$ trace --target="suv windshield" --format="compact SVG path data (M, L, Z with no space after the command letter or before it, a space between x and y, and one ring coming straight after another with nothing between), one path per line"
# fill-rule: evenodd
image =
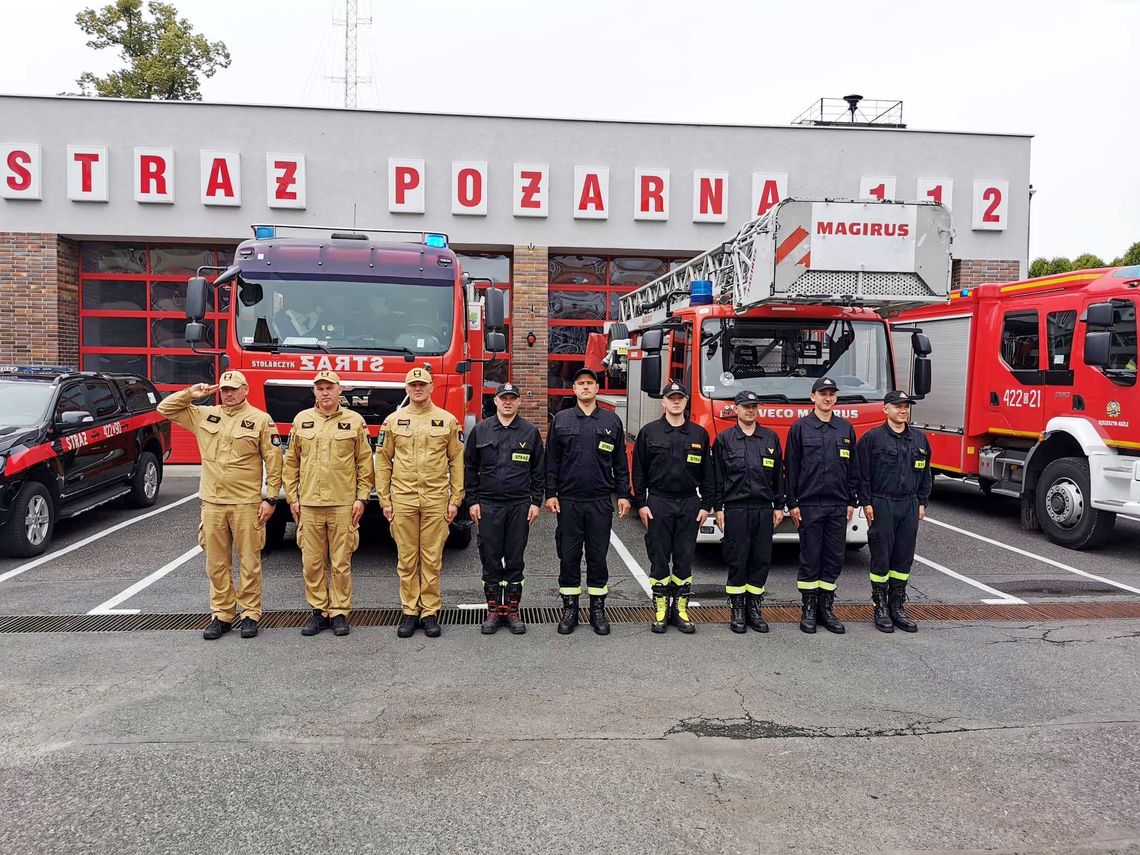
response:
M278 279L255 282L242 279L235 286L237 342L244 348L318 348L330 350L365 350L406 349L416 354L441 354L449 348L454 332L454 283L448 280L422 280L413 284L378 281L334 281L307 279Z
M26 427L38 424L44 420L54 387L49 383L0 380L0 427Z
M884 324L872 322L821 319L797 320L726 318L705 321L702 327L700 383L704 394L711 399L730 399L743 390L750 390L769 400L808 401L813 381L828 375L838 384L840 400L860 396L869 401L882 398L892 387L893 381Z

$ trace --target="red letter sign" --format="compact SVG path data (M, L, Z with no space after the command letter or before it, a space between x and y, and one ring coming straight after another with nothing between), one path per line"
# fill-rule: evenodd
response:
M202 150L200 154L201 186L201 204L213 206L241 206L240 156L239 152L214 151Z
M452 213L456 215L487 215L487 162L452 162Z
M8 199L41 199L41 157L39 144L12 144L0 147L0 197Z
M136 147L134 151L134 197L137 202L169 204L173 204L173 191L174 171L173 150L167 149Z
M1006 230L1008 215L1009 181L1002 179L975 179L973 189L972 230Z
M895 197L896 180L894 176L861 176L858 200L894 201Z
M635 195L634 220L667 220L669 215L668 201L669 197L669 169L650 169L636 168L634 174Z
M425 176L424 159L389 158L388 180L389 188L389 211L401 213L424 213L425 190L424 192Z
M288 209L304 209L306 204L305 159L303 154L266 153L266 164L267 206L271 208Z
M722 223L727 222L727 192L728 172L719 171L695 170L693 174L693 209L692 218L693 222L705 222Z
M609 167L597 167L575 166L574 194L575 204L574 217L582 219L608 219Z
M917 179L915 200L922 202L932 202L939 203L951 211L953 196L953 180L949 178L921 177Z
M762 215L786 197L787 191L787 174L781 173L768 173L754 172L752 178L752 200L751 209L753 218Z
M513 215L517 217L546 217L548 213L548 196L547 192L549 168L547 164L523 164L515 163L514 167L513 188Z
M67 150L67 173L68 199L74 201L89 201L104 202L108 201L108 156L106 147L68 145Z

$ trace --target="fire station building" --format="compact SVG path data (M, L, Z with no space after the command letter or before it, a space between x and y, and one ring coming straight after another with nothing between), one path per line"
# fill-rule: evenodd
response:
M523 414L540 424L569 399L572 373L582 364L588 335L617 317L617 297L735 234L742 224L784 197L936 199L951 209L954 224L953 271L955 285L1024 277L1028 262L1030 136L847 125L728 126L377 112L355 110L0 95L0 362L65 364L148 376L164 391L216 377L215 357L195 355L183 341L185 282L200 265L225 265L253 222L445 232L467 272L489 278L509 292L508 352L488 368L488 384L509 378L525 389ZM209 318L215 342L226 340L223 306ZM181 447L174 459L190 460L196 449Z

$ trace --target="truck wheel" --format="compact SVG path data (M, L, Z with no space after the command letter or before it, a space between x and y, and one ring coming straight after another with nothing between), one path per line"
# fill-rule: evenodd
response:
M52 538L56 513L51 495L44 485L36 481L28 481L23 484L11 506L8 521L0 531L0 552L13 557L31 557L44 553Z
M609 340L611 343L616 340L628 339L630 336L627 325L621 322L617 322L612 324L609 330Z
M466 549L471 543L474 525L470 524L464 525L458 525L454 523L450 525L449 535L445 543L445 547L449 549Z
M286 506L283 502L278 505L273 514L266 523L266 539L263 551L268 552L282 548L287 524L291 516Z
M161 465L158 459L152 452L144 451L141 455L135 472L130 481L131 490L126 499L128 505L137 508L150 507L156 502L161 481Z
M1051 541L1073 549L1088 549L1103 545L1115 526L1116 514L1095 509L1091 505L1090 471L1087 459L1074 457L1056 459L1047 465L1041 475L1036 488L1036 514L1043 531Z

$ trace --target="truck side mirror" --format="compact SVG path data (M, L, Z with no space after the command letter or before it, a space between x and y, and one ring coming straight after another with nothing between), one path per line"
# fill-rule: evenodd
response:
M924 357L916 356L913 363L912 378L913 394L917 397L921 398L930 393L932 386L932 368L930 360Z
M204 277L193 277L188 280L185 304L186 317L192 321L200 321L205 315L207 310L208 284Z
M503 329L505 323L505 312L504 295L501 290L492 287L486 289L484 310L485 314L485 326L487 330L495 331Z
M663 332L659 329L655 329L644 332L639 341L638 346L647 354L660 352L663 342Z
M484 349L489 353L500 353L506 351L506 341L504 332L496 330L488 329L484 331Z
M912 349L915 355L924 357L930 355L932 351L932 347L928 336L920 332L914 332L911 337Z
M661 378L662 372L661 355L659 350L652 353L646 352L641 359L641 387L650 398L660 398L662 385Z
M192 321L186 324L185 333L185 339L188 344L193 345L203 342L205 338L205 325L198 321Z
M1083 358L1084 363L1090 367L1107 368L1109 364L1111 337L1111 332L1107 330L1089 330L1085 332ZM1096 307L1090 306L1090 310Z
M1114 315L1114 308L1111 302L1102 302L1100 303L1090 304L1086 309L1080 320L1085 323L1091 328L1109 328L1113 325Z

